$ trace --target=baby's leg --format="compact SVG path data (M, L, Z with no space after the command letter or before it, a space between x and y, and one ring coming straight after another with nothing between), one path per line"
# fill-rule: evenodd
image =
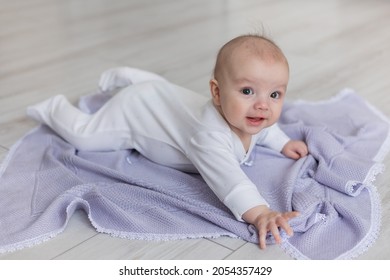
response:
M119 101L115 97L110 100L96 113L92 115L84 113L75 107L63 96L59 95L45 101L36 105L32 106L27 109L27 115L36 120L47 125L51 128L67 141L76 147L77 149L91 151L105 151L131 148L129 143L130 141L130 130L126 124L125 117L120 111Z
M114 68L106 70L102 73L99 81L99 85L100 89L104 92L110 92L117 88L121 88L126 87L132 84L136 84L148 81L166 81L165 79L157 74L135 68L125 67L117 67L119 68Z

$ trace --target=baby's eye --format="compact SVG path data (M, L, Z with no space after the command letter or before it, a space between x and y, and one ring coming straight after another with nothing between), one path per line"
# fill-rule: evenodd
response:
M280 92L276 91L272 93L271 93L270 97L273 99L279 99L281 95Z
M250 95L254 94L253 90L250 88L244 88L240 91L245 95Z

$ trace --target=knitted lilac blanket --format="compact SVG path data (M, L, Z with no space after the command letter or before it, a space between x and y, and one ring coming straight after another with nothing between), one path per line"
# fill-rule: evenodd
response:
M227 236L238 237L250 242L258 243L257 235L253 226L238 222L210 190L200 176L181 172L150 162L134 150L98 153L77 151L45 126L41 126L28 134L12 147L0 171L0 254L40 243L62 232L76 209L84 209L97 231L120 237L132 239L162 240ZM380 201L376 189L372 184L375 177L383 168L381 162L389 150L389 121L351 90L344 90L336 97L328 101L312 103L300 102L286 104L280 122L281 128L293 139L303 139L308 143L310 155L297 161L291 160L273 151L259 146L253 151L252 164L242 167L248 175L258 186L261 193L274 209L282 211L296 210L302 212L299 217L290 222L296 234L284 240L282 246L288 254L298 259L350 259L365 251L376 239L380 228ZM94 111L106 100L100 95L94 95L82 99L80 104L85 110ZM270 236L269 243L273 242Z

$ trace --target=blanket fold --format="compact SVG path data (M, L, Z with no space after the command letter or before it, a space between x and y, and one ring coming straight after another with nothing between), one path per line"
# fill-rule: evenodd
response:
M64 230L72 214L78 209L86 211L93 226L100 232L123 238L153 240L164 240L227 236L240 238L257 244L258 238L254 227L236 220L226 207L218 200L199 175L185 173L153 163L134 150L127 150L112 152L83 152L77 150L45 126L40 126L29 133L14 145L3 163L0 173L0 253L8 252L37 244L55 236ZM248 176L258 187L262 195L274 209L282 211L298 211L302 214L290 222L295 234L281 245L288 254L298 259L350 259L362 253L375 241L380 229L380 200L373 182L376 175L383 171L383 160L389 149L389 120L351 90L344 90L336 98L321 102L295 102L286 104L279 125L291 138L306 140L310 152L308 156L297 161L289 159L274 151L257 145L254 151L251 164L242 167ZM110 98L97 94L81 98L80 107L89 112L94 112ZM273 243L272 237L268 237L268 243Z

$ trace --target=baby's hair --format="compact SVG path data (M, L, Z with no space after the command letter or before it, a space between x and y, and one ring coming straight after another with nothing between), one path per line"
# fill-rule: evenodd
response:
M246 44L245 48L250 52L264 59L270 57L278 61L284 61L288 67L288 62L281 49L277 45L274 41L263 35L257 34L246 34L234 38L226 43L222 47L218 52L215 66L213 74L216 80L219 74L223 68L225 63L236 49L244 44Z

